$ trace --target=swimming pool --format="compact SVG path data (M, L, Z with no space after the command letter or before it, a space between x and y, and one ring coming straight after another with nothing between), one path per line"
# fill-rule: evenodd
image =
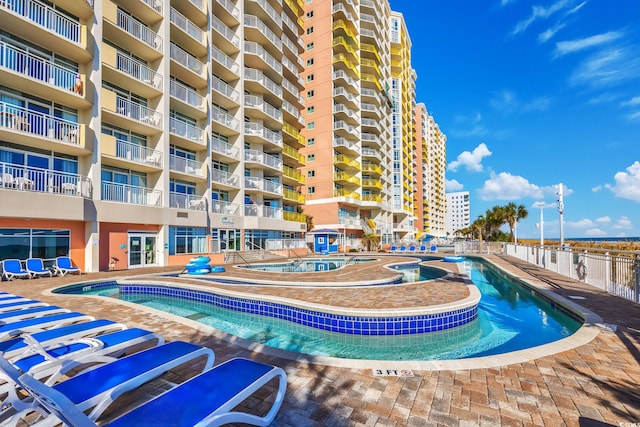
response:
M372 261L372 258L342 257L341 258L303 259L294 260L286 262L251 264L237 265L238 268L271 272L317 272L334 270L345 266L346 265Z
M114 282L97 287L88 285L83 292L82 286L61 288L60 292L90 294L114 297L140 304L194 320L248 340L276 348L313 355L353 359L384 360L437 360L460 359L505 353L548 343L569 336L581 326L582 322L554 303L542 297L528 288L518 284L490 264L480 260L467 260L464 267L482 294L475 319L454 328L434 332L406 335L391 335L369 336L331 332L290 321L233 310L201 302L145 293L121 294L118 284Z

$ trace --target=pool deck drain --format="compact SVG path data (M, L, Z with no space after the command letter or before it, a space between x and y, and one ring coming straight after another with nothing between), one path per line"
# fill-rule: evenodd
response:
M559 348L557 353L544 356L531 355L526 361L515 361L506 356L502 364L489 368L463 367L459 369L435 370L412 369L413 377L391 376L373 376L372 368L331 366L316 363L312 357L302 357L294 361L269 354L265 347L257 345L250 350L235 344L235 337L212 334L194 322L177 322L173 317L149 312L131 304L95 297L89 298L49 294L48 290L71 283L178 270L165 268L96 273L74 276L1 282L0 289L49 302L101 318L109 318L134 327L142 327L163 334L167 340L186 340L211 347L216 352L216 364L233 357L244 356L282 366L288 373L288 388L284 403L273 425L278 427L417 426L575 426L585 425L613 426L640 421L640 306L584 284L536 267L511 257L488 255L491 261L538 287L568 299L573 294L587 299L575 302L601 316L603 324L617 325L616 331L599 328L595 338L577 347ZM274 390L268 390L262 397L245 403L253 412L266 408ZM393 296L389 299L379 294L373 303L382 306L388 301L393 305L406 298ZM114 406L114 413L134 404L134 395ZM388 366L378 363L376 369L403 369L394 362ZM535 273L538 277L529 276L527 270Z

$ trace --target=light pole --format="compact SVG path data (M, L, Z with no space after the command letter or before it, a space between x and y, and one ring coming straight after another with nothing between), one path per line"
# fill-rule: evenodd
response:
M561 182L558 186L558 193L557 191L558 199L559 224L560 232L560 246L562 250L564 248L563 225L563 213L564 209L563 196L563 186Z
M536 204L538 205L536 206L540 208L540 221L538 225L540 229L540 245L542 249L544 246L544 218L543 211L545 206L545 202L540 202Z

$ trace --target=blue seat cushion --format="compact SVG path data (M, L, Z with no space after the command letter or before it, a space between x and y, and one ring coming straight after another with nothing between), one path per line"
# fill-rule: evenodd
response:
M84 314L77 312L70 312L47 316L45 316L19 321L9 323L9 324L0 325L0 332L7 332L12 331L17 329L21 329L45 323L49 323L50 324L55 322L74 318L75 317L85 316Z

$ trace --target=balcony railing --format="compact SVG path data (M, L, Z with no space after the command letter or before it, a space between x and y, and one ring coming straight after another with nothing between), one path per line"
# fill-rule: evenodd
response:
M236 130L238 129L239 121L229 114L225 112L214 107L212 110L212 120L225 126L232 129Z
M244 212L245 216L252 216L272 218L278 219L282 219L282 208L261 205L251 204L244 204Z
M31 54L17 47L5 42L0 42L0 67L2 67L23 74L40 81L45 82L65 90L74 90L76 83L77 72L73 70L67 69L50 61L43 60L41 57Z
M142 0L143 2L156 11L161 14L163 13L163 2L159 0Z
M110 201L130 204L154 206L159 207L162 203L162 191L143 187L104 181L101 186L102 190L102 195L101 200L106 201Z
M274 156L270 155L258 150L253 150L245 150L245 161L257 162L278 170L282 167L282 160Z
M251 189L259 190L280 195L282 195L282 185L281 183L268 180L258 177L245 177L245 188L248 190L253 190Z
M235 147L227 142L220 139L215 135L212 135L211 142L211 150L217 153L222 154L226 156L238 159L238 148Z
M29 167L8 163L0 162L0 188L5 188L45 193L55 193L73 196L78 196L88 198L92 198L92 185L90 179L81 175L51 170Z
M202 165L203 167L203 163L198 161L179 156L174 155L170 155L169 164L170 162L170 170L196 176L203 177L204 175Z
M170 81L170 95L200 110L204 110L204 98L193 90L181 84L174 80Z
M45 3L35 0L4 0L0 2L0 7L10 7L13 12L56 34L77 44L80 42L80 23L60 13Z
M207 204L206 198L202 196L180 193L174 192L170 192L170 207L175 208L204 211L206 210Z
M211 204L212 206L212 212L215 213L227 215L239 215L239 205L234 203L230 203L225 201L213 200Z
M266 102L260 97L252 95L245 95L244 99L244 103L245 107L251 107L256 108L278 121L282 121L282 111L277 108Z
M239 187L239 181L238 176L232 174L228 172L217 169L213 169L211 172L211 178L212 182L235 187Z
M261 19L256 16L245 14L244 17L244 23L245 27L253 27L258 29L278 50L282 50L282 42L278 36L268 27L264 23Z
M157 89L162 88L163 77L162 75L154 71L141 62L131 58L119 52L116 55L116 66L118 70L123 72L140 81L150 85Z
M212 74L212 88L223 95L237 103L239 103L240 93L227 83L218 77Z
M282 146L282 135L279 133L269 129L258 123L245 122L244 127L244 131L245 135L252 135L259 136L272 143L279 146Z
M239 36L235 34L235 32L225 25L223 21L222 21L214 15L211 19L212 21L212 27L222 35L226 39L233 45L238 48L240 47L240 40Z
M116 102L117 113L143 123L157 127L161 127L162 119L162 114L156 111L144 106L121 97L117 95Z
M201 75L204 68L204 64L195 57L174 43L171 43L170 48L170 58L175 61L199 75Z
M200 43L202 43L204 39L203 30L197 26L182 14L172 7L170 10L170 21L173 23Z
M223 52L216 46L211 46L211 52L212 58L221 64L236 75L239 75L239 65L230 57Z
M255 81L259 83L270 91L277 96L280 97L282 96L282 87L278 85L266 76L265 76L261 70L254 69L245 67L244 74L245 81L248 80Z
M0 128L12 129L16 131L72 144L79 144L80 136L80 124L17 106L4 102L0 102Z
M258 43L249 41L245 41L245 53L250 53L258 56L272 68L279 73L282 73L282 63L277 60L270 54Z
M170 132L183 138L191 140L204 145L204 130L192 125L181 121L174 118L170 118Z
M133 19L118 9L117 14L117 25L135 38L155 49L161 51L163 48L163 41L162 37L138 21Z
M151 165L157 167L162 167L162 152L140 145L120 140L116 140L116 157L119 158L129 160L138 163Z

